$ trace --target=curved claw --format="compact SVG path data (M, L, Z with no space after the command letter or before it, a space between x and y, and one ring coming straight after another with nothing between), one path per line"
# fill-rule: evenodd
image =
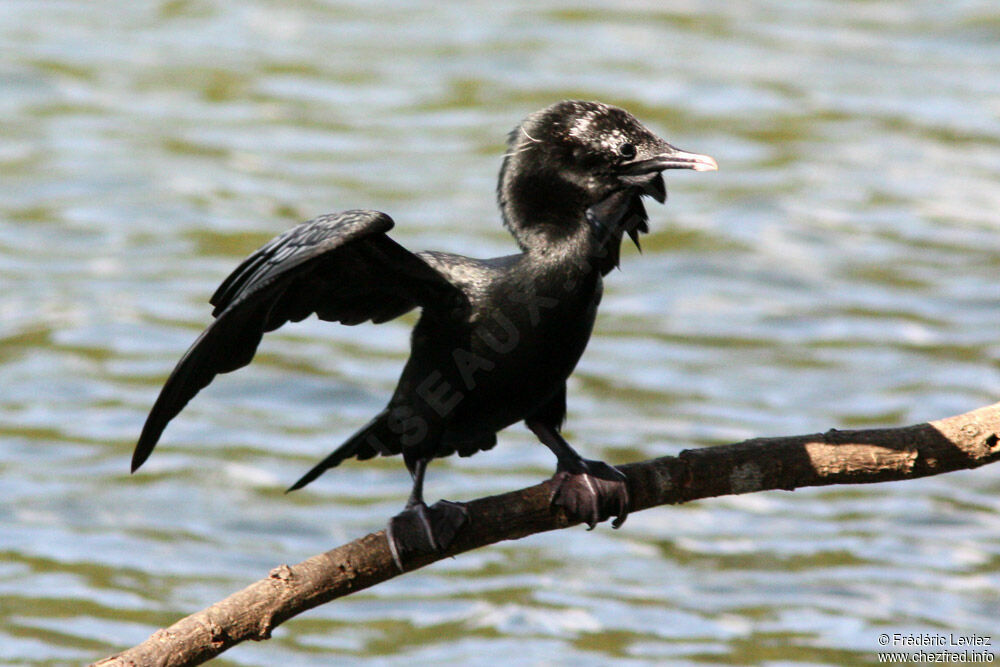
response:
M393 560L400 572L404 572L403 559L410 554L431 553L438 553L447 549L451 544L461 528L468 520L468 511L463 504L445 500L440 500L430 507L422 502L412 504L399 514L391 518L385 532Z
M561 507L571 520L582 522L588 524L588 530L594 530L596 524L615 516L612 526L617 529L624 523L628 515L629 499L625 476L617 469L603 462L582 459L570 465L560 465L553 477L555 483L550 498L550 507Z

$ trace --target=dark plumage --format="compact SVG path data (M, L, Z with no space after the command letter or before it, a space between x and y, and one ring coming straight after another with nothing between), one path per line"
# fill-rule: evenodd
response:
M398 565L408 551L444 548L465 520L463 506L443 500L428 509L421 496L424 473L429 459L457 453L464 457L495 446L497 431L521 420L557 455L557 482L552 503L591 526L614 515L616 528L628 514L628 498L623 475L610 465L581 458L559 434L566 410L566 382L588 342L602 291L602 277L618 264L621 240L626 233L639 246L639 235L648 231L643 195L665 202L666 192L661 172L666 169L715 170L712 158L678 150L653 134L623 109L595 102L564 101L531 115L510 135L497 190L503 220L521 248L520 254L481 260L440 252L411 253L386 236L394 222L382 212L358 210L322 216L287 230L246 259L221 285L211 299L215 319L180 360L164 386L146 422L132 460L133 472L148 458L168 422L216 375L248 365L264 333L314 313L321 319L345 323L385 322L419 306L421 314L412 336L411 355L386 408L290 488L300 488L343 460L401 453L415 483L406 511L389 521L389 540Z

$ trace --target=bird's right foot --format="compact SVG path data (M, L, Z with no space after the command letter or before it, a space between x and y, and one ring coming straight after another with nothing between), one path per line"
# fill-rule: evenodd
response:
M617 528L623 524L629 514L629 499L626 476L616 468L603 462L579 458L575 460L561 461L552 479L555 483L550 498L550 506L562 508L571 520L585 522L591 530L599 523L613 516L612 527Z
M393 559L400 572L405 572L403 562L414 555L440 553L449 547L462 526L468 521L468 512L463 504L445 500L440 500L430 507L422 502L412 503L401 513L391 518L386 529L386 536Z

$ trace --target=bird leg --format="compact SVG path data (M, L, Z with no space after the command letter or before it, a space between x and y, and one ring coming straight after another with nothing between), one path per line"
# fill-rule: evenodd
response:
M618 528L625 522L629 511L629 499L625 475L612 466L600 461L583 459L553 426L529 419L526 424L536 435L557 457L557 467L553 479L555 483L550 498L550 506L562 507L570 519L586 523L591 530L596 524L614 516L613 527Z
M468 520L468 512L463 504L441 499L429 508L423 500L423 485L428 459L421 458L415 460L409 468L413 479L413 489L404 510L399 514L391 518L386 529L386 536L393 559L400 572L404 572L403 561L404 557L414 554L439 553L449 547L460 529Z

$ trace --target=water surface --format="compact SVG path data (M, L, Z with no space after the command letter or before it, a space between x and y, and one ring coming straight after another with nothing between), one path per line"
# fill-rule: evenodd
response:
M8 0L0 5L0 546L0 661L20 665L81 664L119 649L257 579L278 563L293 563L382 526L408 495L409 479L396 459L343 467L296 495L281 491L383 405L404 362L412 315L387 325L349 328L308 321L269 336L253 366L216 382L186 408L140 475L128 476L128 458L146 413L175 361L209 320L208 296L245 253L299 220L339 208L374 207L393 214L402 244L492 257L513 250L496 214L492 192L506 133L527 113L569 96L624 105L682 148L712 154L723 168L716 174L670 174L668 206L650 206L652 233L609 279L595 336L571 383L567 435L586 455L622 463L757 436L916 422L966 411L1000 397L1000 122L1000 11L988 2L698 2L370 3L189 1L77 3ZM218 665L437 664L854 664L875 661L880 632L1000 634L1000 472L987 468L912 482L730 497L637 513L622 530L560 531L463 555L310 612L278 630L270 642L238 646ZM526 486L551 474L551 454L516 426L487 454L432 465L427 497L470 498Z

